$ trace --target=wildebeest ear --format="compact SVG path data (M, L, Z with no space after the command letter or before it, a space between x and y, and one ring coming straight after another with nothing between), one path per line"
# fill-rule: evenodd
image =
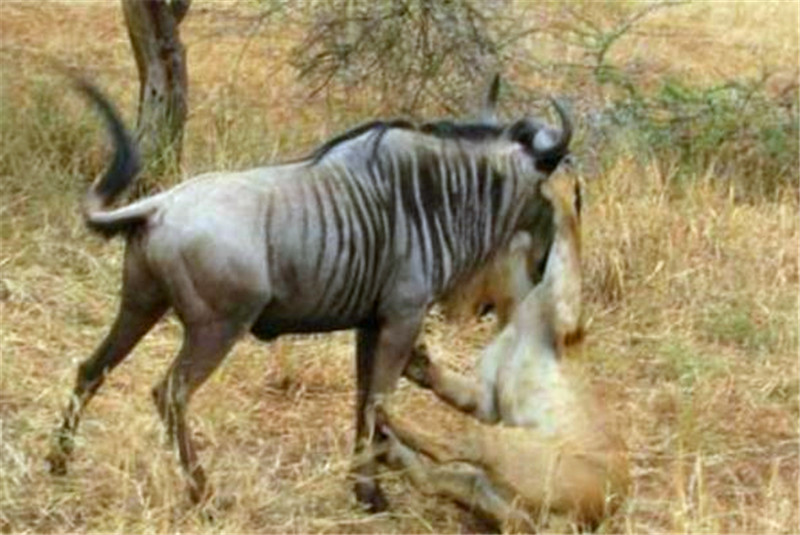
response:
M500 86L500 76L497 72L493 77L484 99L480 115L480 120L492 124L497 123L497 118L496 109Z
M538 130L537 126L530 121L525 119L523 119L514 123L509 127L507 135L510 139L519 143L526 147L532 147L534 138Z

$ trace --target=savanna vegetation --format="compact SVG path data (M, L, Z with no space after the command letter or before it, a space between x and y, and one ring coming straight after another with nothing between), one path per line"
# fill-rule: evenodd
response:
M798 531L798 281L798 3L789 2L735 2L651 4L612 2L453 2L481 10L447 21L447 10L427 2L349 3L349 13L333 9L340 3L220 2L195 0L180 27L189 69L189 109L180 171L157 177L156 189L203 171L261 165L301 156L333 134L368 119L402 114L433 118L473 113L492 69L503 71L501 107L506 115L548 113L547 94L568 99L579 128L574 146L584 187L583 246L586 340L567 357L617 420L631 452L633 483L630 500L600 527L602 532L791 533ZM352 333L290 337L269 344L242 342L193 400L191 414L203 461L216 490L236 498L233 506L210 521L189 504L181 474L150 400L150 387L162 376L181 340L174 318L159 325L112 375L85 414L69 476L52 478L43 461L78 364L101 339L116 309L122 241L106 242L86 231L78 208L88 184L106 165L107 147L99 118L71 88L54 64L78 68L107 91L133 125L139 82L118 2L4 2L0 3L0 388L0 528L4 532L283 532L458 532L482 529L448 501L426 498L391 471L384 476L392 509L370 516L355 505L348 476L353 437L354 369ZM430 353L455 368L468 370L495 330L490 319L446 323L434 310L424 332ZM431 426L447 427L453 415L427 394L403 381L396 395L407 414Z

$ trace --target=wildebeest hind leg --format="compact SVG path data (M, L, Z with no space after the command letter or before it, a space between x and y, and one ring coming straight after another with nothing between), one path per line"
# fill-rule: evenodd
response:
M72 394L63 414L62 422L54 435L54 440L47 458L51 473L61 475L66 473L67 460L74 447L74 436L77 429L81 413L102 384L107 374L123 361L133 348L163 315L168 308L168 302L158 286L152 280L147 272L129 255L127 259L122 298L118 314L112 327L106 337L91 356L79 365L76 382Z
M205 474L199 462L186 420L187 405L192 395L220 364L236 341L246 330L247 325L231 320L220 320L185 326L184 341L180 351L163 380L153 390L153 396L160 415L164 421L169 435L177 444L181 464L189 480L189 493L193 502L198 503L204 500L208 495Z

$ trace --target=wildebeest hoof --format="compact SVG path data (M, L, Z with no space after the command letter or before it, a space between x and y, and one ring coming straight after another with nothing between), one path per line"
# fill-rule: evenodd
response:
M359 503L364 509L368 513L374 514L386 511L390 505L381 488L375 482L360 481L355 483L355 491L356 497Z
M236 503L235 496L223 494L221 495L215 494L215 495L201 504L200 513L203 519L207 522L214 522L223 514L233 508Z
M61 452L52 451L45 458L46 463L47 463L50 474L56 476L63 476L67 474L67 455Z

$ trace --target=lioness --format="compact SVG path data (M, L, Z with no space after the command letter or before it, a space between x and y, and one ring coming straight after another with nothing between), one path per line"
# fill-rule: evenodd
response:
M445 495L490 520L504 530L528 530L540 528L553 513L590 529L616 509L629 490L629 471L625 447L597 410L598 404L585 397L576 380L565 369L561 360L566 343L581 333L580 306L581 279L580 252L579 184L573 177L561 174L542 183L542 193L553 204L556 233L542 280L519 305L506 326L480 356L477 381L431 363L424 350L418 348L404 374L414 382L435 392L440 399L478 419L468 421L465 433L447 436L423 429L381 407L378 415L380 430L388 436L386 462L405 469L410 480L425 493ZM528 243L523 235L516 237L509 260L513 269L526 269Z

